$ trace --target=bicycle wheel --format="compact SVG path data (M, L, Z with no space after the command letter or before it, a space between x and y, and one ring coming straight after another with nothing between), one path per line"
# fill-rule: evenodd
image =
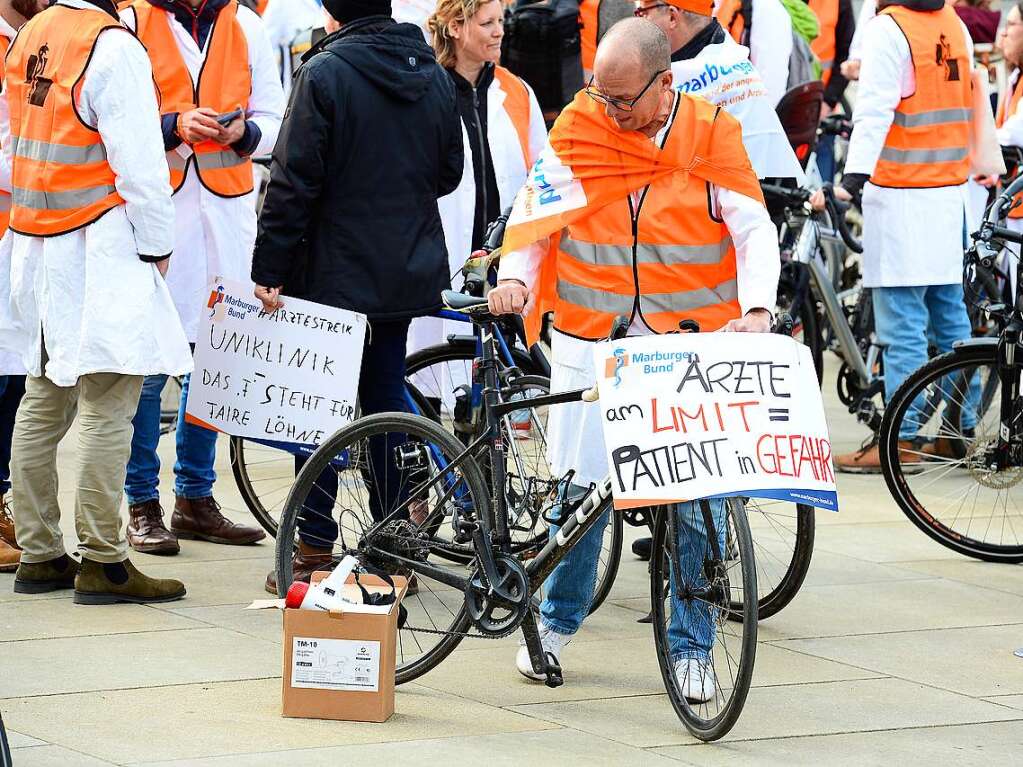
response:
M980 560L1013 563L1023 562L1023 511L1013 496L1023 479L1023 466L1015 464L1001 471L990 469L999 435L1001 383L998 377L995 344L965 346L934 358L909 377L895 394L882 422L880 437L880 459L887 486L904 514L928 536L950 549ZM1011 417L1018 422L1023 415L1018 410Z
M273 537L277 535L279 520L284 504L295 481L296 473L295 456L287 451L232 435L229 443L231 467L240 494L246 506L266 532Z
M757 624L757 586L753 544L742 499L732 498L719 500L721 512L714 514L720 558L714 557L699 502L659 508L654 522L650 579L655 644L661 673L672 707L691 734L704 741L718 740L732 728L741 713L751 682L756 650ZM685 687L693 684L693 674L705 700L687 698ZM736 622L727 620L734 611L742 618ZM733 539L726 544L726 527ZM699 665L695 671L690 659ZM712 689L705 687L708 679Z
M816 302L808 285L801 285L805 280L805 267L790 261L783 266L778 291L776 314L788 313L793 321L793 338L807 346L810 350L819 381L823 379L823 357L825 342L821 328L821 322Z
M758 620L763 620L776 614L792 601L805 579L811 562L815 533L815 520L813 507L780 501L751 498L745 499L747 516L752 537L756 564L758 595ZM736 620L742 617L740 604L733 602L730 617Z
M359 552L369 563L388 571L408 575L408 568L395 566L395 556L439 567L450 581L468 576L467 567L438 560L437 552L454 544L437 540L424 531L437 519L448 519L461 510L472 509L477 519L492 525L487 488L478 465L470 456L453 468L451 463L463 450L462 443L425 417L401 413L384 413L364 417L340 430L322 443L300 472L283 510L275 554L278 591L283 596L292 582L292 561L299 535L303 543L324 550L336 562L347 553ZM457 646L471 625L464 605L464 591L421 572L416 573L418 591L403 599L408 617L398 631L396 677L397 684L413 680L438 664ZM408 520L414 509L423 519L418 525ZM470 546L459 547L462 554L471 554Z
M624 537L624 524L621 514L611 509L609 522L605 529L598 564L596 585L593 598L588 613L592 615L604 602L612 589L620 564L622 553Z

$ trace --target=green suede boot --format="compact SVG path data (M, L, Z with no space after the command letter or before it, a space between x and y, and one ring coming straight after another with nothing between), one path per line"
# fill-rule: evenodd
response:
M37 563L20 563L16 572L13 589L15 593L32 594L45 593L57 590L73 588L79 569L79 564L65 554L55 559Z
M88 605L114 604L119 602L134 603L153 603L174 601L184 597L187 591L181 582L173 579L153 579L139 572L128 559L118 563L100 563L84 558L75 582L74 603Z

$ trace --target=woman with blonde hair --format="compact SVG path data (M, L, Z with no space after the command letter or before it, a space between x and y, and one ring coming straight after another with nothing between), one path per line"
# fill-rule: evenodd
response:
M438 201L447 247L453 287L461 287L460 270L470 253L482 247L488 223L509 207L546 141L546 129L538 102L530 86L499 64L505 11L501 0L441 0L428 22L438 63L445 68L455 83L465 148L463 177L456 191ZM431 318L415 319L410 334L409 351L442 342L449 332L466 333L465 326L453 323L446 329L442 320Z

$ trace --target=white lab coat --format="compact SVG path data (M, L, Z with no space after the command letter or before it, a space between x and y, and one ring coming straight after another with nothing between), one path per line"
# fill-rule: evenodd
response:
M517 193L523 184L528 171L518 135L510 117L503 107L506 96L496 76L487 91L487 134L502 211L511 206ZM452 193L438 200L438 204L448 253L448 267L453 286L458 289L463 282L460 271L471 251L476 201L475 179L469 138L463 123L464 168L460 184ZM409 353L441 342L451 333L466 334L471 332L466 324L425 317L414 320L410 329L408 348ZM527 84L530 100L529 153L530 167L545 145L547 134L541 110L531 88Z
M141 261L138 254L163 255L172 251L174 212L150 64L143 46L132 36L113 29L101 33L85 73L78 103L79 116L100 133L116 177L115 186L125 202L84 228L62 235L40 239L9 232L0 244L0 347L17 350L29 374L46 377L59 386L73 386L80 376L101 371L128 374L184 374L192 369L191 355L167 287L155 265ZM76 7L96 7L79 0L60 0L61 4ZM10 141L3 140L3 153L10 167ZM41 353L44 334L48 361L43 371Z
M1017 105L1016 111L1007 115L1001 127L997 131L998 141L1001 146L1010 146L1023 147L1023 110ZM1004 251L1005 260L1002 267L1010 276L1011 288L1014 294L1015 288L1017 256L1020 249L1017 245L1007 245ZM1001 98L1006 102L1010 99L1022 72L1018 68L1007 79L1005 91ZM1023 232L1023 218L1007 218L1005 222L1006 227L1018 232Z
M738 120L742 127L743 141L758 178L795 178L801 186L805 181L805 175L793 151L774 108L775 103L770 97L758 71L750 61L748 48L738 44L726 33L723 43L707 45L694 58L672 62L671 66L676 89L691 96L702 96L712 103L720 106Z
M965 180L961 186L921 189L899 189L878 187L868 182L863 191L864 232L863 283L865 287L887 287L956 284L962 279L963 235L964 222L971 232L976 224L971 213L969 192ZM873 173L900 100L915 91L915 76L908 42L895 21L886 14L871 20L864 31L858 100L853 114L854 126L845 167L845 173ZM972 42L963 25L968 51L968 61L972 63Z
M715 213L728 227L736 249L738 296L742 313L757 308L775 309L780 262L776 231L763 204L733 191L712 186L711 191ZM576 471L573 483L583 485L599 482L608 472L599 404L580 402L555 406L549 411L547 428L548 446L547 458L553 475L561 476L571 469ZM562 392L592 386L596 379L592 357L593 343L553 331L551 392ZM532 289L536 282L545 250L535 245L526 249L503 255L498 279L518 279ZM644 335L650 332L637 316L628 335ZM652 140L662 144L670 122Z
M200 184L194 164L190 162L184 184L174 196L176 218L174 251L176 255L169 268L167 280L189 342L195 342L209 282L217 276L250 284L251 259L256 230L256 192L234 198L219 198ZM237 18L247 39L252 90L246 109L246 119L255 123L262 134L253 156L270 154L276 141L285 106L283 93L272 49L260 18L248 8L238 7ZM194 81L204 62L211 35L207 37L206 45L201 52L189 31L172 18L171 27L175 41ZM134 28L134 14L129 8L121 13L129 27ZM192 155L190 147L183 142L177 150L183 158Z
M0 376L15 375L24 375L26 371L20 353L12 350L0 349ZM5 92L0 92L0 146L6 146L10 136L9 113ZM3 152L0 152L0 190L10 194L11 190L11 177L10 166ZM0 15L0 35L9 41L13 40L17 30Z
M877 12L876 5L876 0L863 0L857 20L856 27L851 43L847 60L856 61L861 61L863 56L863 38L864 32L869 21L875 17Z
M780 0L755 0L752 4L752 21L749 44L749 58L757 69L768 92L772 107L777 105L787 91L789 64L793 46L792 36L793 30L791 18ZM715 10L720 2L715 0Z

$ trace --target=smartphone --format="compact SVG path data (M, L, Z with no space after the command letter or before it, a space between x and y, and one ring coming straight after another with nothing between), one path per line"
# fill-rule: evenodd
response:
M234 111L218 115L214 120L224 128L236 119L242 116L243 112L241 108Z

